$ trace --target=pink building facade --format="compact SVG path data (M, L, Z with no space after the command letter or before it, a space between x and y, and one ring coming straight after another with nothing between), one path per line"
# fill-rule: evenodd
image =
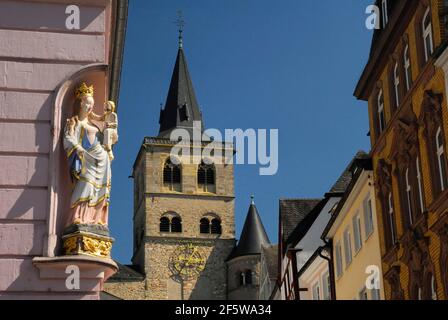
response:
M67 118L72 115L75 104L74 89L83 81L95 86L95 109L99 114L104 100L117 101L127 16L127 1L117 0L37 0L17 1L0 1L0 299L48 299L52 298L83 299L98 299L104 281L115 272L117 267L111 259L85 256L62 256L61 235L68 212L71 186L66 156L62 147L62 133ZM67 266L76 265L80 272L80 287L73 289L66 286ZM79 10L79 30L76 26L76 13L70 5L76 5Z

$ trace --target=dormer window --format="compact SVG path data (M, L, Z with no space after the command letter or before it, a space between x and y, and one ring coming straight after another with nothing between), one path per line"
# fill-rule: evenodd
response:
M388 22L388 11L387 0L382 0L381 8L382 16L382 20L383 28L385 28Z

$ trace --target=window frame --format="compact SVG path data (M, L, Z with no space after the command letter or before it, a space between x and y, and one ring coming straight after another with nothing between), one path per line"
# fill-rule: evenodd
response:
M391 234L390 233L391 241L391 245L393 246L396 244L397 238L395 226L395 212L394 207L393 196L392 192L389 192L388 199L388 210L389 208L388 214L390 226L390 230Z
M410 170L409 166L405 171L405 181L406 187L405 189L406 197L407 213L410 225L413 225L414 221L413 213L412 200L412 188L409 176Z
M222 233L222 223L221 219L214 217L216 218L212 218L210 222L210 234L215 235L221 235ZM216 220L217 226L220 229L216 232L214 232L214 228L213 230L214 226L215 228L214 223Z
M172 162L170 157L168 157L165 161L163 165L162 184L163 188L168 190L171 191L176 191L180 192L181 191L182 181L182 167L180 163L179 164L175 164ZM166 175L169 174L169 181L166 180ZM176 178L178 174L178 181Z
M421 20L422 34L424 49L424 63L428 62L430 58L434 51L433 35L432 26L432 25L431 9L429 5L423 16L423 19ZM428 17L429 21L428 26L425 26L425 22ZM430 47L428 49L427 38L428 36L429 38L429 43Z
M352 220L353 226L354 246L354 248L355 254L359 253L359 252L362 248L363 244L362 235L361 216L359 210L358 210L356 214L354 216Z
M403 51L403 64L405 76L405 83L406 91L408 91L411 89L412 83L412 74L410 57L409 50L409 45L407 42Z
M378 120L378 124L379 134L383 133L386 127L386 123L384 105L384 96L383 89L380 89L379 93L378 91L377 102L377 108Z
M439 126L438 130L437 130L435 139L436 145L436 152L438 167L438 175L440 186L440 191L443 192L447 187L446 182L447 184L446 177L446 170L445 151L443 138L441 126Z
M387 26L388 22L388 5L387 0L382 0L381 7L382 19L382 23L384 29Z
M351 241L351 236L350 227L347 227L344 231L343 235L344 241L344 249L345 265L345 269L347 269L349 267L353 260L352 246Z
M178 234L183 232L182 218L179 216L175 216L170 219L170 233L174 233ZM180 229L175 231L173 229L173 221L175 220L179 222L178 225Z
M393 73L393 83L394 87L395 103L396 108L398 108L400 105L400 83L399 66L398 61L395 61L395 63Z
M210 219L209 219L206 217L202 217L199 222L200 222L199 227L200 225L200 234L210 234L211 230L211 224ZM204 222L207 221L207 232L202 228L205 228L206 227Z
M253 282L254 278L253 280L253 274L252 270L248 269L244 272L245 277L244 275L245 281L245 286L253 285L254 281Z
M423 193L423 182L420 167L420 160L418 156L416 158L416 172L417 184L419 196L419 203L421 212L422 214L425 210L424 200Z
M432 273L430 281L431 296L431 300L438 300L437 290L436 287L436 282L435 277Z
M330 275L329 271L327 271L323 274L322 279L322 285L323 297L322 295L323 300L331 300L331 284Z
M369 194L369 196L367 196L363 202L364 204L364 226L365 230L364 231L365 237L365 241L367 241L374 231L374 225L373 206L372 199Z
M340 242L339 240L336 244L335 249L335 253L336 257L335 262L336 266L336 277L339 278L343 275L343 270L342 251L342 247Z
M162 233L170 233L171 227L171 222L170 218L166 216L161 216L159 220L159 232ZM167 225L167 230L162 230L162 225L162 221L168 222L166 226L165 223L163 226L166 227Z
M197 188L201 190L202 192L211 193L216 193L216 166L213 164L207 164L203 162L202 162L198 165L197 170ZM200 175L200 171L203 170L203 177L204 181L202 182L201 183ZM212 181L209 181L210 175L209 177L210 173L212 176Z

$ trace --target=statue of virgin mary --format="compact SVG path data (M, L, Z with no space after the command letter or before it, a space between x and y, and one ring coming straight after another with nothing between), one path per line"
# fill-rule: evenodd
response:
M63 140L63 144L64 148L67 153L71 176L74 183L74 187L71 196L69 216L66 225L96 225L107 226L108 222L108 212L111 182L111 160L107 151L103 145L103 134L101 130L92 120L94 102L93 93L93 86L88 87L85 83L83 83L76 91L76 97L80 102L78 113L73 117L67 120Z

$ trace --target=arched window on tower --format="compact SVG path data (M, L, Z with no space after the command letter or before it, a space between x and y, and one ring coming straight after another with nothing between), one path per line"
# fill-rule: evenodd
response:
M244 270L246 271L237 274L239 279L239 282L240 286L248 286L253 284L253 274L252 270Z
M182 221L180 217L175 213L167 213L162 217L160 219L160 232L169 233L178 233L182 232Z
M197 178L198 186L199 189L204 192L209 192L214 193L216 192L215 179L215 166L212 164L206 164L202 161L198 168Z
M239 273L238 274L239 282L240 286L245 286L245 273L243 272Z
M222 232L221 221L219 219L215 218L211 220L211 233L214 234L221 234Z
M205 218L202 218L200 221L200 233L203 234L209 234L210 232L210 223L209 219Z
M165 188L171 191L176 191L180 192L181 190L181 165L179 164L173 164L170 158L168 158L165 162L163 172L163 182L164 188Z
M173 217L171 220L171 232L176 233L181 233L182 231L182 222L180 217Z
M160 232L170 232L170 221L168 217L162 217L160 220Z
M199 228L200 226L200 233L203 234L221 235L222 233L221 218L220 220L219 216L214 213L207 213L201 218Z
M245 283L246 287L248 285L252 285L253 283L252 271L250 270L246 270L245 273Z

